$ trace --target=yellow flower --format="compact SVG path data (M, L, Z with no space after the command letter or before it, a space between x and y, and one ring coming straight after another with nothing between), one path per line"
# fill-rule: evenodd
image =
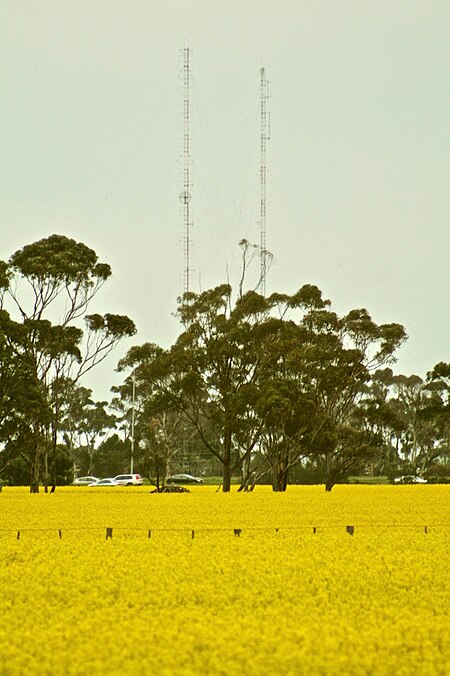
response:
M274 494L264 486L251 493L224 495L207 486L197 488L189 495L152 495L146 487L102 493L85 489L59 489L54 495L31 495L24 489L5 488L0 495L0 674L221 674L228 675L307 674L449 674L450 637L449 514L449 491L447 486L337 486L330 495L318 487L290 487L285 494ZM112 539L106 539L106 528L112 528ZM345 528L354 525L353 536Z

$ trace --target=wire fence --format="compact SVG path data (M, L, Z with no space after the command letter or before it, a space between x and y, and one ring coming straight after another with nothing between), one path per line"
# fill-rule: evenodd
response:
M450 524L433 524L429 525L417 524L373 524L361 525L324 524L316 526L306 525L302 526L260 527L242 527L238 528L220 527L176 528L112 527L79 527L57 528L0 528L0 533L15 534L17 540L21 539L22 535L52 533L62 540L64 533L102 533L106 540L112 540L114 534L139 533L149 539L160 533L169 534L185 534L193 540L197 535L207 533L219 533L228 534L235 537L239 537L254 533L265 534L273 534L299 532L314 534L331 530L344 532L352 536L362 531L391 529L421 532L426 535L433 531L444 530L450 530Z

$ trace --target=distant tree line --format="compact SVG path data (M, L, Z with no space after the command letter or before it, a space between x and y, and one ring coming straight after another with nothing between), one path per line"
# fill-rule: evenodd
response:
M22 248L0 267L0 478L13 483L29 483L32 491L71 481L76 474L114 475L129 470L131 447L131 420L134 415L134 467L161 487L171 471L221 476L222 491L229 492L232 481L239 481L239 490L252 490L257 483L271 483L275 491L284 491L290 482L324 483L326 490L356 474L384 475L417 474L444 481L450 474L450 364L438 363L425 379L392 373L396 352L406 339L405 329L397 323L377 325L365 309L355 309L340 318L316 286L306 285L293 295L275 293L266 298L255 289L244 292L244 271L236 295L228 283L200 293L186 293L179 301L177 315L182 330L169 350L151 343L132 347L117 367L124 375L123 385L113 388L112 402L96 402L81 382L82 376L102 360L122 338L135 334L134 324L127 316L87 314L89 303L112 272L87 246L57 235Z
M375 324L365 309L354 310L339 318L316 286L306 285L291 296L276 293L266 298L254 291L239 294L234 302L229 284L197 294L184 294L177 311L183 329L172 348L165 350L151 343L131 348L119 364L119 371L128 372L124 385L116 391L121 402L129 401L134 378L139 403L137 417L141 450L157 481L164 479L188 443L210 455L221 468L223 491L229 491L232 477L240 477L240 490L250 490L259 482L270 482L275 491L284 491L290 480L323 482L327 491L353 474L392 475L401 473L449 474L450 426L449 405L450 365L438 364L423 382L418 376L395 376L389 365L395 361L395 352L407 337L399 324Z

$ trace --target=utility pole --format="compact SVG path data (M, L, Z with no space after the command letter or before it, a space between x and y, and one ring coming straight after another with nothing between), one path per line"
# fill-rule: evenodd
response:
M135 377L133 374L132 379L132 406L131 429L131 446L130 469L130 473L133 474L134 470L134 448L135 426Z

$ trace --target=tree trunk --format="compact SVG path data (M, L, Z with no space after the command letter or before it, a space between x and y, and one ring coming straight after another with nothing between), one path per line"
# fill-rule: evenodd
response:
M335 481L332 479L330 478L325 481L325 491L327 492L331 492L332 489L335 484Z
M288 477L288 464L287 459L282 452L277 458L273 470L273 476L272 487L274 492L285 492L287 487Z
M51 493L55 492L56 488L57 478L57 431L55 425L52 430L52 480Z
M30 470L30 493L39 493L39 482L40 474L39 469L40 462L39 443L35 441L34 446L31 450L31 455L29 460Z
M332 457L331 453L327 453L325 457L324 466L324 473L325 491L330 492L335 484L336 482L336 477L333 471L332 466Z
M226 429L224 436L224 451L222 460L223 464L223 479L222 488L223 492L230 492L231 488L231 477L232 473L231 464L231 434L229 429Z
M251 462L250 453L247 453L244 457L242 463L242 470L241 475L242 473L241 483L239 487L238 492L246 492L253 489L250 488L252 473L250 468Z
M229 462L223 464L223 478L222 489L224 493L229 492L230 492L231 488L231 466Z
M46 449L45 453L44 466L44 492L47 493L48 491L48 453Z
M88 471L88 475L92 475L93 473L93 462L94 452L90 445L88 447L89 466Z
M49 448L48 442L47 433L46 431L45 439L44 462L44 490L46 494L48 491L48 486L49 480L48 482L49 474L49 459L48 446Z
M288 483L289 467L287 464L283 467L283 469L280 483L281 485L281 489L284 493L286 491Z
M276 466L275 468L274 466L272 477L272 489L275 493L280 491L279 484L279 479Z

